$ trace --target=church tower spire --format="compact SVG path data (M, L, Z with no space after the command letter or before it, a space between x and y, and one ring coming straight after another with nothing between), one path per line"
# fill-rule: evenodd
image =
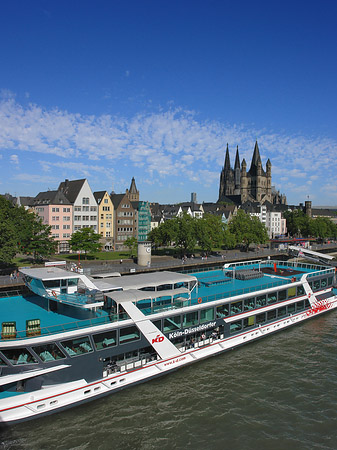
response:
M225 171L230 170L230 160L228 144L227 142L226 154L225 155L225 160L224 169Z
M241 191L240 187L241 179L241 170L240 165L239 150L237 145L235 164L234 169L234 183L235 181L234 195L240 195Z

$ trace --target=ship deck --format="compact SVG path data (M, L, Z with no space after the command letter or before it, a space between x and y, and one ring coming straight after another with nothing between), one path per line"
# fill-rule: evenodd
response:
M1 322L16 322L17 338L26 338L26 320L40 319L41 331L43 335L58 333L84 327L107 323L115 319L102 309L89 311L67 305L58 305L57 312L50 310L48 300L35 295L0 298L0 312ZM236 271L243 269L259 269L264 273L261 278L242 280L226 276L226 272L234 268L211 270L192 274L198 279L198 287L192 291L190 304L206 303L212 301L270 288L287 284L292 281L299 280L304 273L311 273L327 269L332 270L325 267L305 264L299 264L295 267L278 261L276 273L273 264L247 264L235 267ZM166 307L162 310L171 309Z

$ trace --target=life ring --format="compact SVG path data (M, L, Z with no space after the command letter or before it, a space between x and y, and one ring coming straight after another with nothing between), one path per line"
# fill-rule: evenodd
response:
M53 290L52 289L52 294L57 300L57 295L55 291Z
M197 301L198 301L198 304L202 303L202 299L200 296Z

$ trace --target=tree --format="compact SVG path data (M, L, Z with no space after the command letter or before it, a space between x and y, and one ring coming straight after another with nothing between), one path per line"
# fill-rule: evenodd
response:
M172 222L173 232L172 234L174 238L174 244L176 248L180 248L181 254L185 253L189 253L193 252L196 244L197 240L195 229L195 224L198 219L193 218L186 213L182 215L170 220L169 222Z
M0 262L6 265L10 264L16 253L17 249L17 244L15 235L15 231L10 215L10 205L7 200L0 196Z
M244 243L245 248L247 252L251 243L260 244L267 242L269 239L267 231L265 225L261 223L257 217L252 217L240 209L236 215L232 219L229 225L229 231L235 236L237 243Z
M135 256L137 249L138 243L136 238L135 237L131 237L127 239L126 239L124 243L125 246L128 247L128 248L130 252L130 257L131 257Z
M205 214L203 218L196 220L195 225L196 237L199 245L204 252L208 253L212 251L212 249L220 247L224 241L224 226L221 220L221 217L209 214Z
M50 226L43 224L42 219L34 213L28 212L26 218L26 222L27 230L25 236L21 235L21 239L20 246L22 252L29 255L33 255L34 260L37 261L44 257L49 256L56 251L57 247L57 242L52 238L50 234L51 230Z
M73 251L85 251L85 259L88 253L92 253L100 250L101 246L100 239L100 235L96 233L92 228L87 227L79 230L73 233L70 241L70 245Z
M48 256L56 250L56 243L50 235L50 227L42 223L42 220L34 213L28 212L22 207L15 206L1 196L0 198L0 221L1 225L0 234L0 261L10 264L17 251L29 255L33 255L34 260L38 260L44 256Z
M298 237L302 236L306 237L310 235L310 223L311 219L301 210L295 210L293 211L287 211L284 213L284 217L287 223L287 230L291 236L298 236Z

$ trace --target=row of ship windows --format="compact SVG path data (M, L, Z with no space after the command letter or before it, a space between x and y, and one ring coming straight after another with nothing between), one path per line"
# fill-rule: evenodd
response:
M89 336L79 338L60 342L63 350L57 345L53 343L40 346L36 346L32 347L33 352L25 348L5 349L1 351L2 355L0 353L0 365L6 365L5 358L13 365L32 364L39 363L34 354L34 353L44 362L53 361L65 358L67 353L71 357L93 352L93 346ZM93 340L96 350L100 350L117 345L117 334L116 329L108 332L98 334L93 336ZM119 343L123 344L140 339L140 333L138 328L134 326L120 329L119 332Z
M310 304L307 299L292 304L287 306L283 306L276 309L258 314L254 316L250 316L246 318L230 323L230 334L236 333L242 330L274 320L280 318L284 317L288 315L296 312L300 312L306 309L310 308Z

